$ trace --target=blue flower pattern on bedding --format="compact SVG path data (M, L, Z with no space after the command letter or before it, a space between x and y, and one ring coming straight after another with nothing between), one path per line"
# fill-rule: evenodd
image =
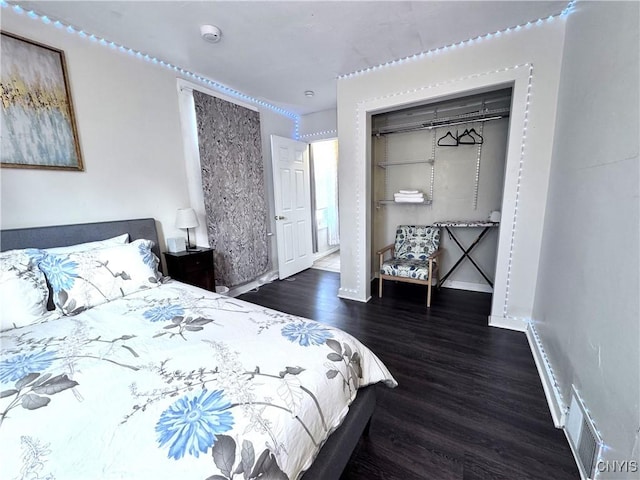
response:
M54 292L59 292L65 290L70 290L73 286L75 281L78 276L78 264L75 262L63 256L55 255L45 255L39 264L39 268L45 273L50 284Z
M0 367L4 414L0 411L0 444L11 446L0 454L3 471L14 472L11 478L46 473L63 478L66 470L56 453L63 452L88 471L87 478L100 478L107 472L116 477L123 467L134 478L180 478L185 471L196 472L193 478L298 478L308 455L321 445L360 386L384 380L390 387L396 383L381 362L356 340L330 326L245 303L236 299L209 295L185 285L167 282L154 289L138 291L99 305L71 319L63 317L3 334ZM53 454L48 458L41 457L43 468L24 461L24 433L44 442ZM68 412L81 412L77 418L90 418L107 403L108 413L92 421L90 431L83 422L68 422ZM94 438L109 439L109 458L92 457ZM84 269L79 261L74 285L84 284Z
M157 268L156 258L157 258L151 249L151 246L146 244L141 244L137 246L143 262L149 267L153 269Z
M332 338L331 332L325 328L310 322L305 322L303 323L291 323L284 326L281 331L282 335L293 343L299 343L299 345L307 347L313 345L323 345L327 339Z
M184 315L185 309L180 305L172 304L167 305L160 305L152 308L142 313L144 317L152 322L165 321L170 320L178 316Z
M50 367L55 357L55 351L46 351L33 354L19 354L0 362L0 382L5 383L14 382L19 380L31 373L42 372Z
M187 453L196 457L201 453L205 453L216 443L216 436L230 430L234 425L233 415L226 410L232 406L223 396L223 390L215 390L210 392L204 388L200 394L192 398L185 396L178 400L162 413L156 427L156 431L159 435L158 442L162 447L171 441L168 457L176 460L181 458Z

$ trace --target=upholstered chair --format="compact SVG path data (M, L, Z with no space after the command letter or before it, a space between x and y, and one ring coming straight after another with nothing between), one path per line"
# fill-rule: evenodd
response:
M440 232L439 227L414 225L399 225L396 231L395 242L378 251L380 267L379 282L379 297L382 298L383 280L391 280L419 284L427 286L427 307L431 307L431 291L434 278L437 286L438 280L438 258L442 252L439 248ZM384 260L385 254L389 250L391 259Z

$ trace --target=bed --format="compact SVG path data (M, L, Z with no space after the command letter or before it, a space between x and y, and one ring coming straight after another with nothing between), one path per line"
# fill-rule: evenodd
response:
M6 478L109 478L296 479L338 479L375 408L375 385L397 386L384 364L354 337L330 326L213 293L163 277L160 271L157 230L153 218L1 231L0 289L3 293L0 368L0 461Z

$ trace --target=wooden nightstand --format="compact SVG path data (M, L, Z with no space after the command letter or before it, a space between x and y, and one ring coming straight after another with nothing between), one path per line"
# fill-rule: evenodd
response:
M213 254L214 250L209 248L199 248L195 250L176 252L164 252L168 271L168 275L176 280L206 289L211 291L215 291L214 265Z

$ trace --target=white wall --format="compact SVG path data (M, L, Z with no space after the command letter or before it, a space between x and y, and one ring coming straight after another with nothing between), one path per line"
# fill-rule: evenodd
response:
M317 112L311 114L303 115L300 120L300 128L299 135L301 141L310 142L326 139L337 138L337 109L328 110Z
M143 217L153 217L158 220L165 235L185 235L173 227L176 209L188 205L175 81L175 75L161 68L136 59L14 12L10 9L2 9L1 25L3 30L64 50L85 168L85 172L30 170L3 168L1 172L2 228L9 228Z
M1 26L3 30L64 50L85 168L84 172L29 170L2 168L1 173L1 228L7 228L74 223L153 216L159 223L160 237L185 236L185 232L174 227L176 209L193 204L189 196L175 72L100 45L6 9L2 9ZM264 163L269 206L273 213L273 196L271 176L270 134L294 137L294 121L267 109L260 109Z
M640 390L639 228L639 58L639 4L635 2L579 2L568 20L559 97L557 124L543 241L533 320L559 386L566 407L571 384L576 385L608 447L603 454L606 460L640 460L638 433L640 426ZM637 474L616 476L603 474L600 478L637 478Z
M340 155L341 264L342 268L340 296L366 302L370 295L370 217L371 203L370 180L370 115L377 112L492 89L496 87L513 85L513 101L503 200L503 219L500 230L498 261L491 317L494 324L524 330L524 319L531 316L536 279L555 120L558 84L565 23L564 16L551 20L445 51L414 58L338 80L338 120Z

